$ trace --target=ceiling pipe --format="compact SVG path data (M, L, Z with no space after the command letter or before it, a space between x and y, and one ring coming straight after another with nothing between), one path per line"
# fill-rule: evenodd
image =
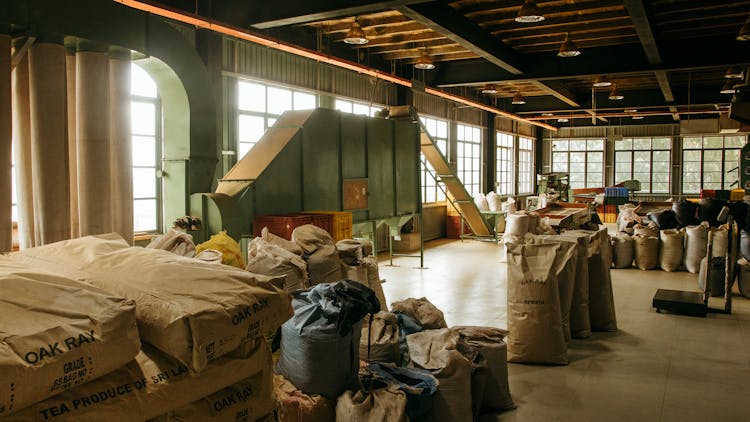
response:
M235 27L191 13L176 10L145 1L129 0L113 0L116 2L132 8L191 25L197 28L205 29L292 54L353 71L406 87L411 88L413 83L407 79L392 75L388 73L329 55L304 48L272 38L253 33L247 30ZM430 87L425 87L425 92L434 95L459 103L493 113L517 121L557 131L557 128L548 124L524 118L484 104Z

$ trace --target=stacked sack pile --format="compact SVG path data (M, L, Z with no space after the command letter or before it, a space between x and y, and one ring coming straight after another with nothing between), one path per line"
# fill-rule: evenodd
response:
M712 233L713 249L710 265L717 271L711 271L711 291L713 296L724 296L725 258L729 242L728 226L721 224L717 219L726 202L713 198L704 198L698 203L683 200L673 202L672 208L649 213L646 220L636 214L637 208L629 203L620 208L621 214L618 223L619 233L611 238L614 256L613 263L615 268L630 268L633 264L641 270L650 270L660 268L665 271L687 271L699 275L699 288L704 289L702 282L709 260L706 256L709 233Z
M514 407L507 383L507 361L503 330L484 327L457 327L449 329L440 311L426 299L409 299L393 303L390 312L383 310L373 291L361 285L345 280L336 283L316 285L311 289L294 293L295 316L282 327L280 346L281 352L275 381L279 421L475 421L481 412L506 410Z
M0 310L2 314L0 346L0 417L7 421L49 420L92 421L97 420L126 421L151 419L164 420L258 420L274 411L271 353L263 337L274 332L293 314L288 294L274 286L283 280L173 254L163 249L189 254L192 239L171 235L158 247L148 248L131 247L117 235L88 236L30 249L0 258Z
M508 319L508 356L510 362L553 364L568 364L567 345L571 338L581 339L589 337L592 331L616 331L617 327L610 271L613 256L607 229L596 230L570 230L558 235L537 235L528 233L522 238L518 237L507 243Z

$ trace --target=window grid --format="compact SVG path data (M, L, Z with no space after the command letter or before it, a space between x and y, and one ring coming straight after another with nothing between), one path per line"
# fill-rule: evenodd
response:
M457 163L457 173L469 194L473 196L481 192L481 128L462 124L456 124L457 132L456 136L457 140L457 149L456 153Z
M147 72L134 63L131 67L131 128L133 203L134 232L157 232L162 230L161 205L161 182L157 175L158 167L161 160L162 128L161 105L156 85Z
M713 135L709 136L683 137L682 194L699 193L701 189L728 190L737 187L739 178L738 161L741 147L745 145L747 139L747 135L734 135L730 136Z
M238 157L243 157L260 139L268 128L272 126L283 112L291 110L301 110L312 109L317 106L317 96L311 93L255 82L239 80L237 86L238 104L237 129L237 143Z
M517 188L518 194L529 194L534 192L534 141L532 138L520 137L519 135L518 162L518 179Z
M570 188L591 188L604 186L604 139L568 139L562 140L554 139L552 143L552 172L564 172L569 174Z
M512 195L515 193L513 189L513 178L514 168L513 161L515 135L501 132L496 132L496 193L499 195Z
M354 101L339 98L335 99L334 108L340 111L357 115L363 115L371 117L375 117L376 113L377 113L384 107L377 105L371 105Z
M435 180L435 172L431 165L427 163L423 154L421 154L422 165L421 165L422 199L422 203L438 202L445 201L445 195L443 189L441 189L442 183ZM447 157L448 135L448 121L424 116L420 116L420 120L426 129L428 134L432 137L441 153Z
M671 147L671 137L659 137L647 138L625 138L615 143L615 183L620 183L626 180L638 180L641 184L641 192L650 193L669 193L670 189Z

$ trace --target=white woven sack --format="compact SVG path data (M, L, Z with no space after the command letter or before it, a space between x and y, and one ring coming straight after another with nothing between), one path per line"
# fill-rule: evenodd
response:
M507 215L506 221L505 235L524 236L529 230L529 216L525 214L512 213Z
M634 257L634 244L632 236L622 233L621 233L612 237L613 258L614 268L618 269L629 268L632 266Z
M659 239L654 236L635 235L634 238L634 244L635 262L637 267L642 270L648 270L655 269L658 265L658 256Z
M685 236L684 264L686 268L690 273L697 274L700 269L700 262L706 255L708 232L709 226L707 222L704 222L696 226L687 226Z

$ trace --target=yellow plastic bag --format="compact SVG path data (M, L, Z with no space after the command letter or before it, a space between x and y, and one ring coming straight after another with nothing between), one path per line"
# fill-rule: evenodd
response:
M211 236L209 240L196 246L196 255L207 249L212 249L220 251L222 254L222 263L228 265L244 269L245 267L244 261L241 252L240 245L236 241L226 234L226 231L222 231L217 234Z

